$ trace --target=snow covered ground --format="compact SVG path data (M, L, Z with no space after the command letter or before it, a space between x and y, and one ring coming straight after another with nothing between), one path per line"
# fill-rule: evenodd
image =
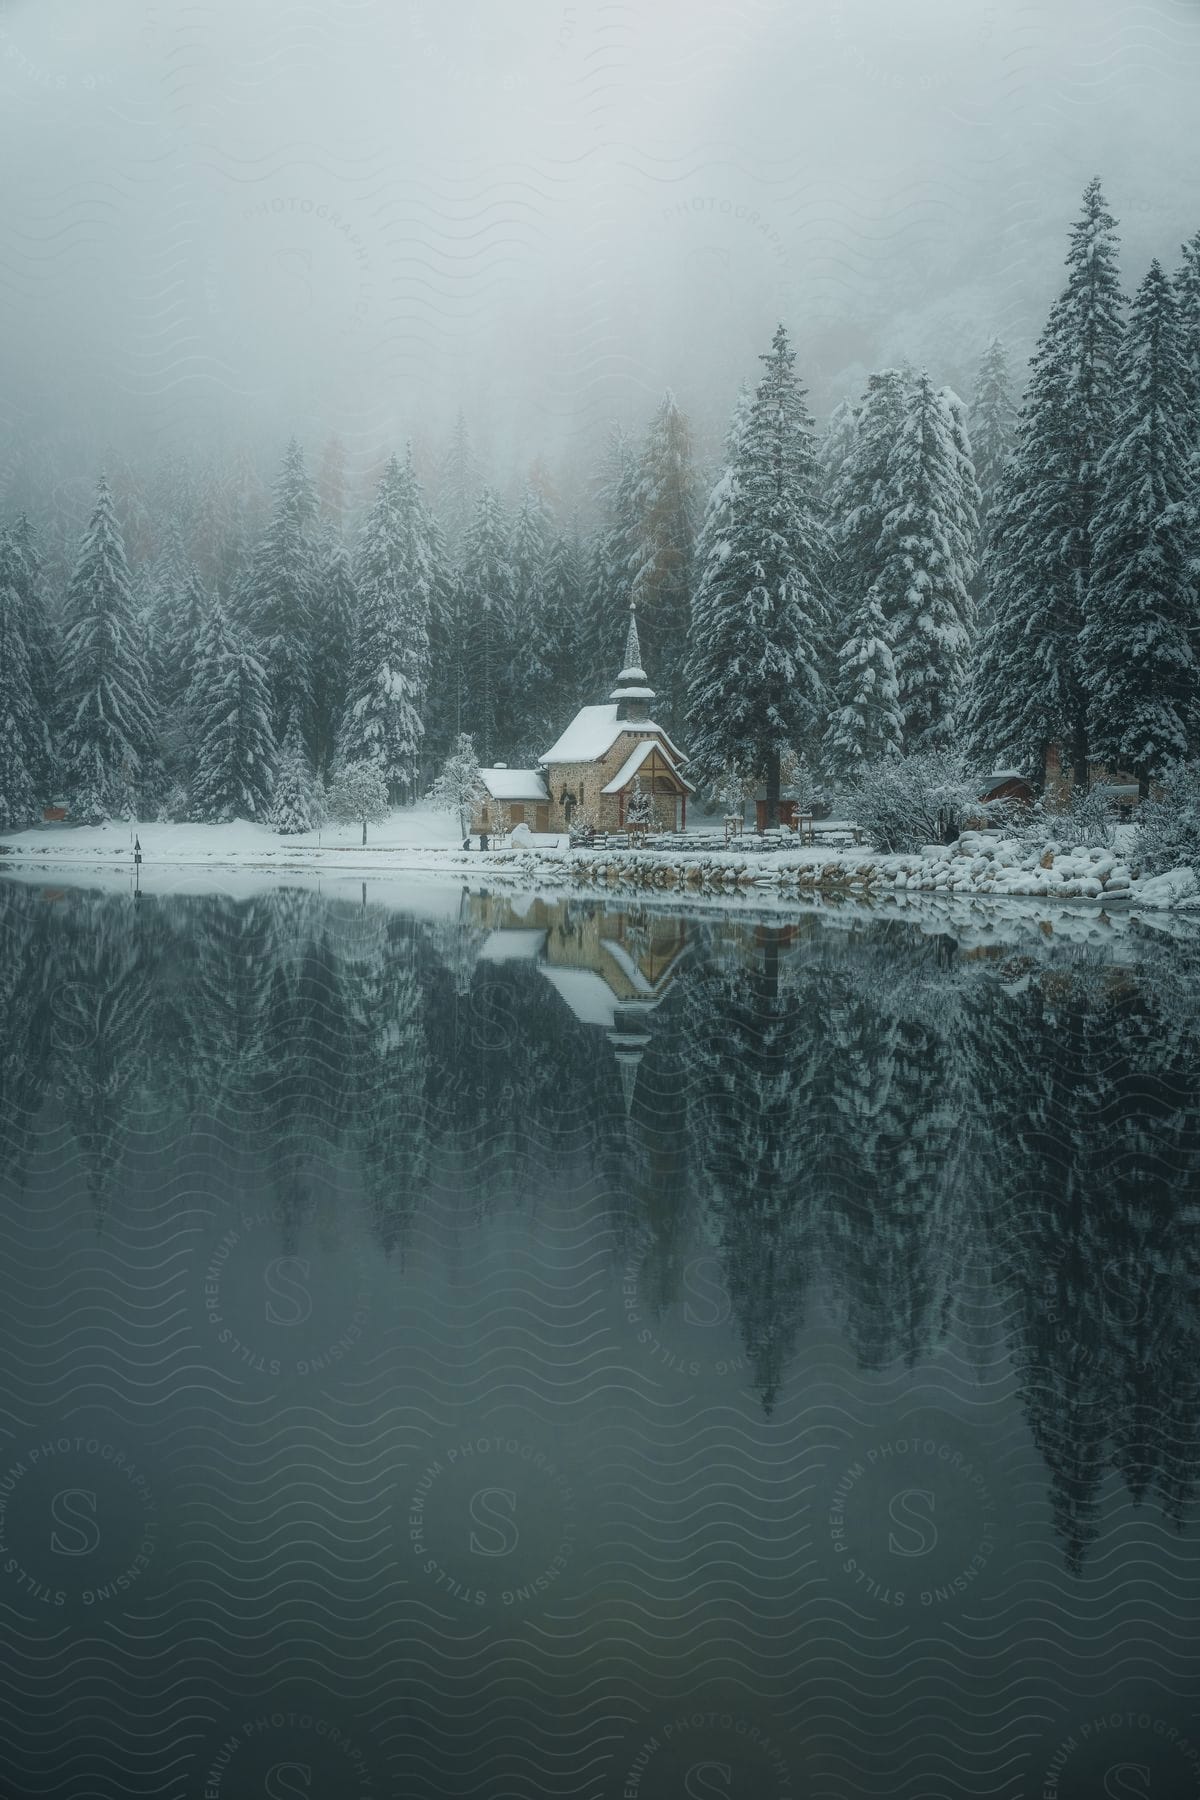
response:
M571 851L564 836L533 836L528 846L464 851L456 820L427 806L398 809L384 823L370 828L364 848L359 825L339 825L287 838L244 820L225 825L167 824L38 827L5 836L0 868L25 873L86 870L125 880L132 875L135 833L142 847L141 883L148 888L196 888L207 869L225 889L229 872L293 879L298 874L356 877L422 872L446 876L456 884L483 877L509 885L554 889L565 885L634 886L790 898L824 892L869 899L1012 901L1066 902L1081 907L1162 910L1200 908L1200 885L1189 867L1151 878L1138 876L1127 838L1112 849L1031 848L993 832L967 832L952 847L929 846L919 854L889 855L865 849L785 848L770 851L698 841L689 833L669 849Z
M361 824L325 825L321 830L283 837L265 826L240 819L224 825L158 823L150 822L132 826L112 823L98 827L38 826L23 832L4 834L4 842L13 857L56 865L105 866L113 859L132 860L135 834L141 843L144 875L155 865L286 866L346 866L352 859L371 869L400 858L405 866L416 866L413 859L427 853L440 862L447 853L461 854L462 835L453 816L424 806L396 809L385 822L368 827L368 843L363 847ZM552 852L560 840L542 837L535 840L540 852Z

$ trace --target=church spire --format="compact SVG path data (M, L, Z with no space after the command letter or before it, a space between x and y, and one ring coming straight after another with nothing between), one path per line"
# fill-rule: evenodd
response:
M630 598L630 617L625 646L624 661L609 699L617 704L617 718L624 720L646 720L649 716L648 705L656 696L648 684L648 678L643 666L637 625L635 602Z
M626 641L623 666L618 678L618 684L636 678L644 684L647 678L643 667L637 625L635 603L631 598L630 605L630 617Z

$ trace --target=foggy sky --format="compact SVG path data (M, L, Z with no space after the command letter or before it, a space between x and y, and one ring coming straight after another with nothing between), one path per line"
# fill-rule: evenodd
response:
M493 475L532 460L584 464L610 420L640 427L669 385L711 446L780 316L788 323L818 415L876 366L906 357L966 390L986 338L998 329L1023 359L1061 280L1065 237L1087 178L1099 171L1121 227L1123 280L1131 289L1153 254L1175 267L1180 242L1200 225L1197 0L578 0L0 0L0 121L6 177L0 192L0 506L14 460L44 446L117 444L136 457L242 442L274 451L292 430L314 447L335 428L362 462L409 435L437 447L461 405Z

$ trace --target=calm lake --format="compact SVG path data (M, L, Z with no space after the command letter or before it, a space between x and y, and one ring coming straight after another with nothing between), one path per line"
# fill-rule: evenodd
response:
M383 900L367 888L146 895L0 882L3 1391L0 1395L0 1795L211 1800L576 1796L580 1800L1184 1797L1200 1792L1200 1531L1200 936L1172 937L1131 922L965 929L835 910L764 924L747 915L468 893L430 881Z

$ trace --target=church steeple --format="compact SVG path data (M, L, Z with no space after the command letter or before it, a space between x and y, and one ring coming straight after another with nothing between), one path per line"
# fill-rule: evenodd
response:
M648 684L648 679L643 666L636 617L635 602L630 600L630 618L626 640L623 665L618 675L616 684L608 699L617 704L617 719L638 722L649 720L649 703L657 697Z

